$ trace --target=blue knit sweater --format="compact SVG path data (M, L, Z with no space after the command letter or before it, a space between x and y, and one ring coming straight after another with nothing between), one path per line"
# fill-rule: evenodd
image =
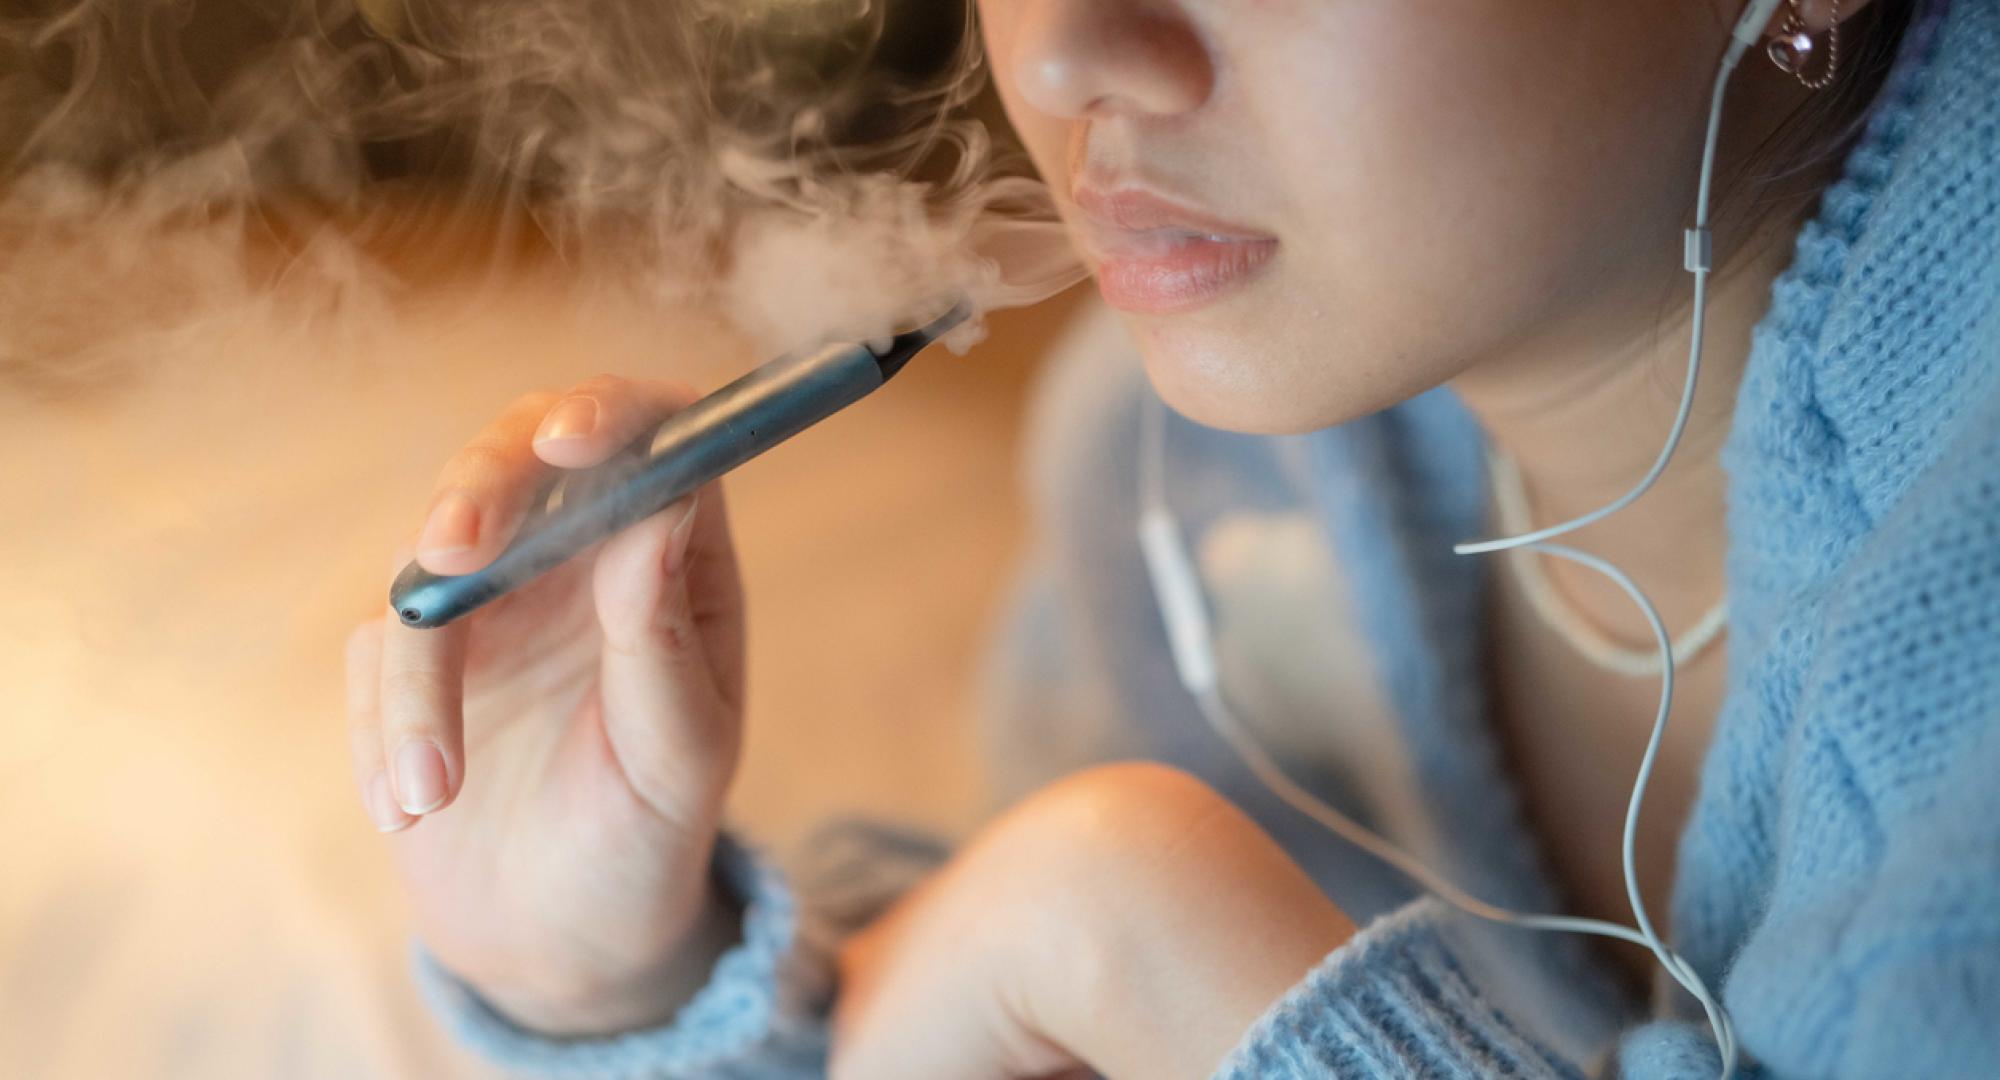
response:
M2000 1077L2000 0L1960 0L1915 26L1863 139L1803 233L1756 334L1729 444L1730 683L1679 856L1673 911L1677 948L1724 997L1755 1075L1775 1077ZM1688 1000L1627 1001L1577 942L1464 920L1296 817L1256 787L1203 724L1174 677L1134 544L1136 426L1144 379L1119 355L1086 348L1046 389L1032 472L1047 527L993 670L996 753L1018 789L1061 769L1112 756L1147 756L1191 769L1250 811L1364 928L1266 1013L1220 1069L1226 1077L1571 1077L1617 1070L1633 1080L1715 1076L1720 1063ZM1292 773L1488 901L1549 911L1555 900L1488 730L1480 669L1483 563L1451 556L1449 542L1482 532L1487 512L1481 433L1453 397L1439 391L1367 419L1304 437L1252 439L1174 423L1168 461L1178 511L1197 542L1221 612L1225 679ZM517 1072L576 1077L797 1077L824 1071L827 923L800 917L785 879L745 850L725 842L717 869L745 905L745 940L721 960L711 984L666 1027L608 1039L553 1043L515 1028L428 960L419 971L442 1014L465 1039ZM1319 596L1333 681L1257 666L1253 619L1271 594Z

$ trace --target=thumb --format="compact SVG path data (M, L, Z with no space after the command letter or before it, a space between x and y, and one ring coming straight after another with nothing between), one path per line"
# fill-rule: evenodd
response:
M738 711L723 692L698 618L688 572L690 543L703 508L700 496L691 496L606 541L593 570L593 593L603 637L600 667L600 693L606 737L636 793L669 820L690 825L720 803L734 769L740 736Z

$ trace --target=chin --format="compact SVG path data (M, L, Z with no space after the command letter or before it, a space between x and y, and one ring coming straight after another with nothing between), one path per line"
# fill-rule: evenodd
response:
M1276 344L1270 335L1231 334L1189 326L1176 319L1130 318L1127 323L1141 351L1149 381L1165 403L1186 418L1209 427L1248 434L1271 435L1297 434L1320 429L1360 414L1322 400L1328 388L1313 384L1323 380L1325 357L1304 357Z

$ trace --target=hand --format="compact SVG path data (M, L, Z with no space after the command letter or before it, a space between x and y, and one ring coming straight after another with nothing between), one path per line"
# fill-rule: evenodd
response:
M1044 789L992 824L946 866L843 947L830 1073L838 1078L953 1078L959 1080L1081 1075L1157 1078L1208 1076L1262 1014L1355 928L1256 824L1196 779L1158 765L1126 764L1091 769Z
M517 1022L552 1035L600 1034L664 1022L701 984L737 929L713 891L708 868L723 801L738 759L744 672L743 599L719 487L713 484L500 600L440 630L407 629L391 613L358 627L348 646L348 705L353 767L365 808L379 829L396 834L395 854L421 936L436 958ZM560 394L532 394L518 400L445 466L415 557L441 575L470 572L489 563L517 530L536 494L557 471L601 464L693 397L685 388L604 376Z

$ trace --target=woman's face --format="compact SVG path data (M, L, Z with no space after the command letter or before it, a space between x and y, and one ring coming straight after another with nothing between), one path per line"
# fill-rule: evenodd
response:
M1732 0L981 0L984 32L1002 96L1110 303L1122 311L1141 345L1152 382L1179 411L1213 426L1264 433L1310 430L1374 411L1479 367L1597 341L1658 317L1680 268L1682 220L1692 203L1710 81L1738 7Z

